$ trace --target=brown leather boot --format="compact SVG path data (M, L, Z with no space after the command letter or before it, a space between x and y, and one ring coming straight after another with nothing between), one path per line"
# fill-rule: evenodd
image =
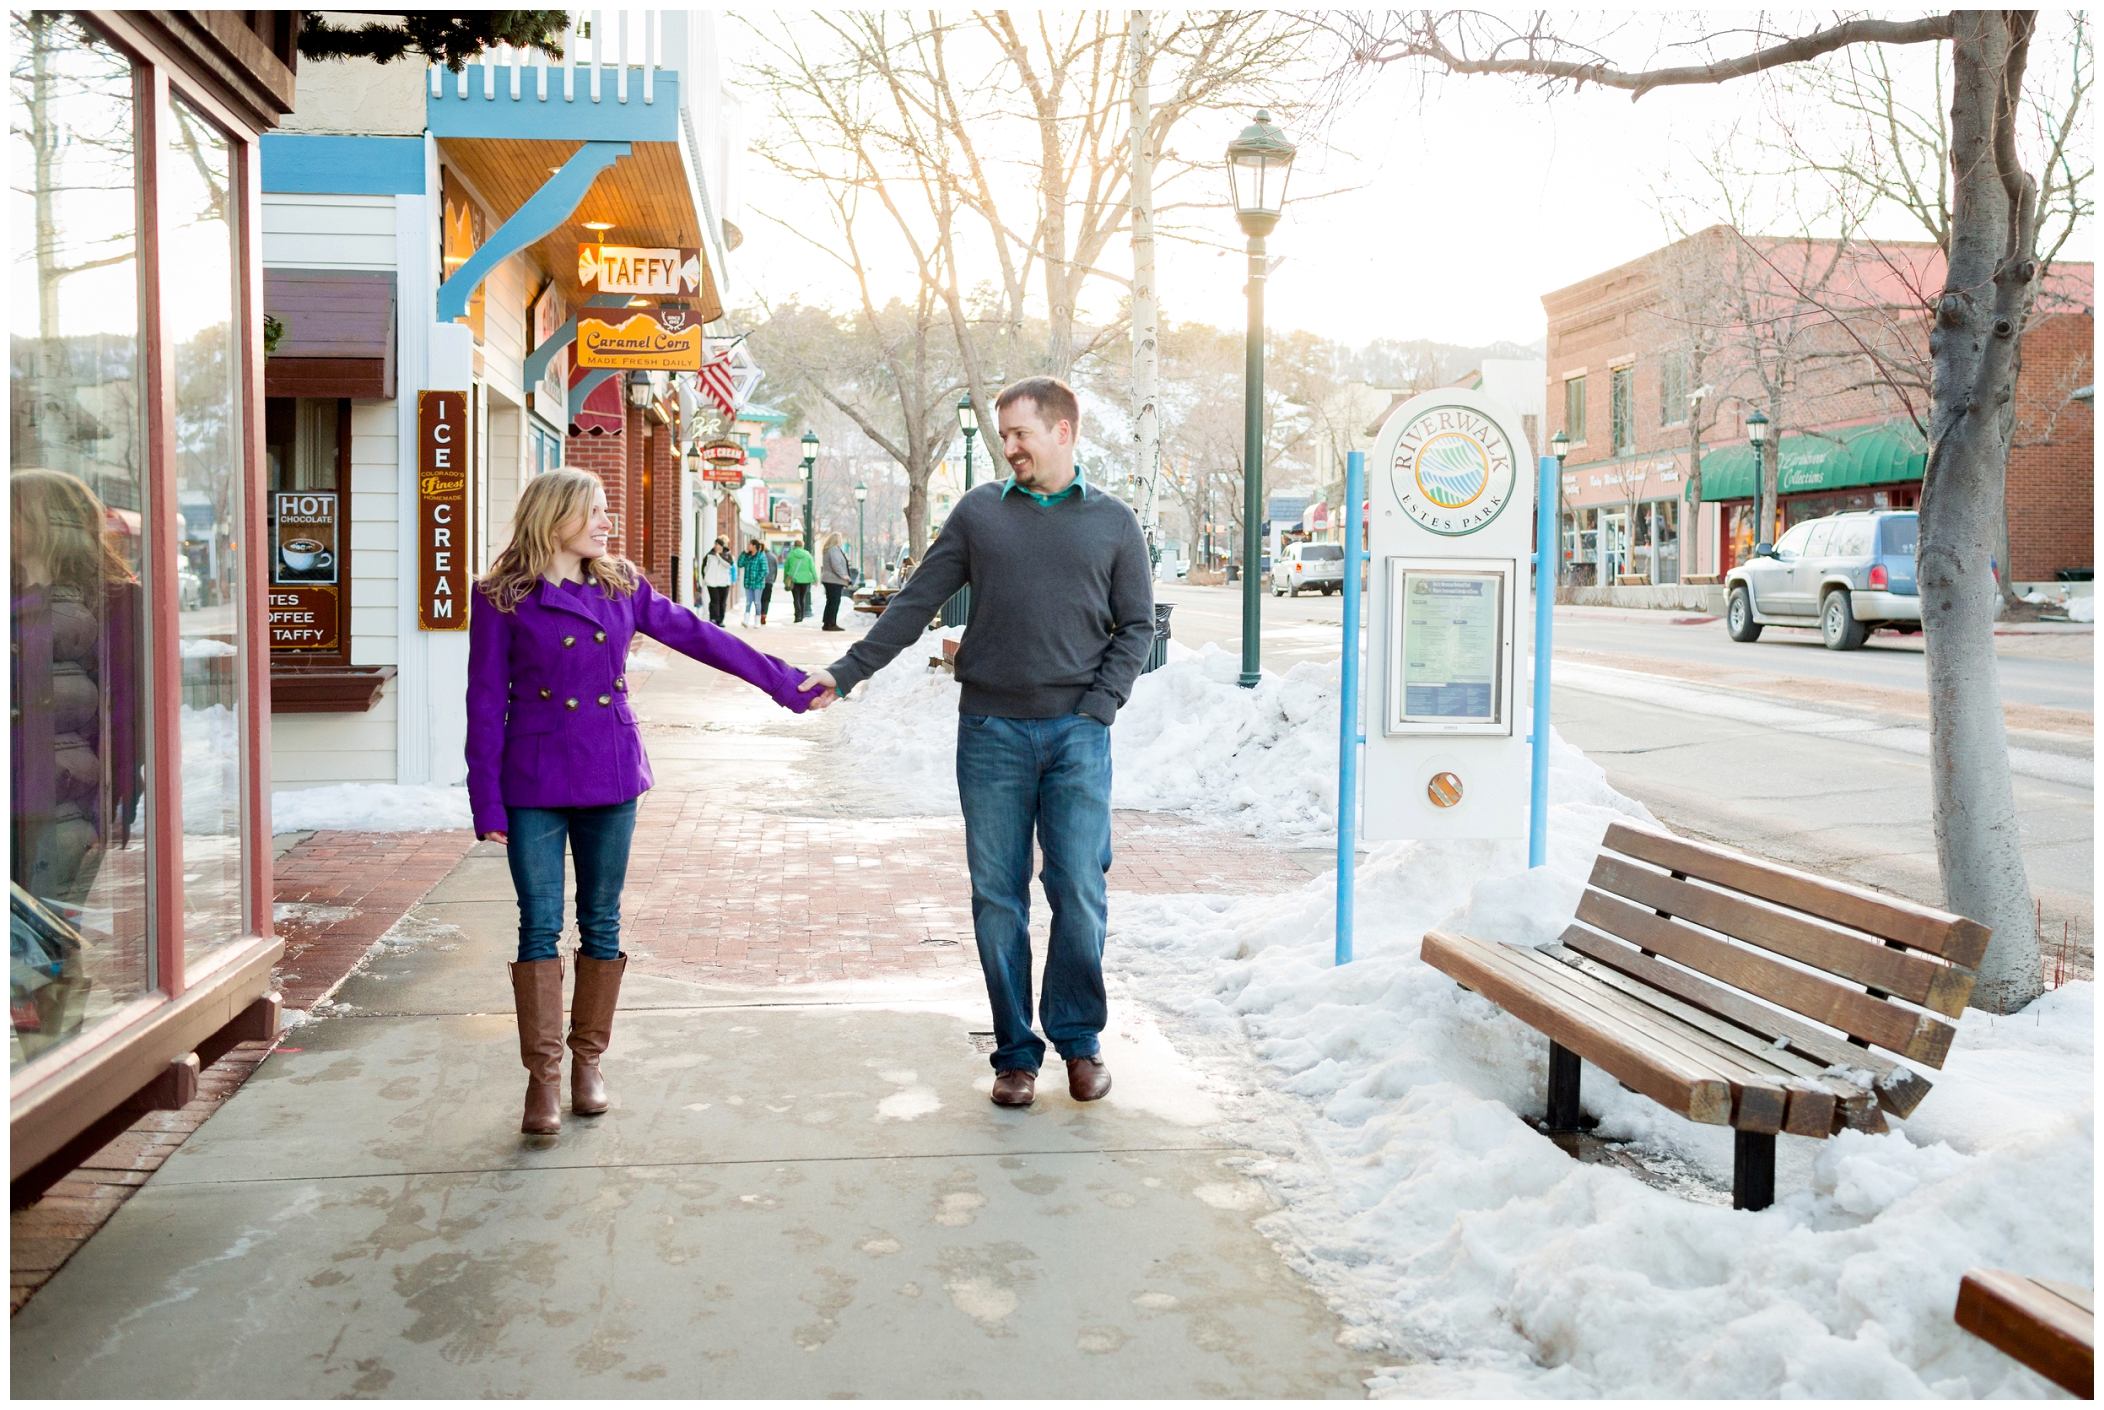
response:
M1035 1071L1024 1069L1011 1069L997 1073L991 1095L994 1104L1011 1107L1027 1107L1034 1102Z
M522 1062L529 1075L521 1128L522 1134L551 1135L560 1133L560 1098L563 1045L563 1001L562 960L558 959L509 964L514 994Z
M579 1115L603 1114L610 1104L598 1061L608 1045L627 956L613 961L602 961L579 955L575 961L576 973L568 1044L572 1052L572 1113Z
M1099 1100L1111 1090L1111 1075L1099 1055L1067 1059L1070 1097L1079 1102Z

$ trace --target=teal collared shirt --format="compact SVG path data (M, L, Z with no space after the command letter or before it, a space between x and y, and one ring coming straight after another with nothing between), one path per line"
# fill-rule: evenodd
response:
M1062 491L1047 495L1021 487L1013 476L1003 482L1002 494L1004 498L1010 493L1020 490L1039 504L1048 507L1071 497L1084 496L1087 488L1085 477L1078 466L1073 481Z

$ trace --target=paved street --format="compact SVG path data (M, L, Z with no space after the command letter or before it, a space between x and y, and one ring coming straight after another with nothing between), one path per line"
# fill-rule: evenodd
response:
M787 717L755 693L682 660L639 680L636 699L660 778L640 816L628 907L631 966L607 1066L615 1108L549 1139L516 1134L522 1078L505 972L517 921L502 849L481 843L452 865L321 1018L300 1025L14 1318L12 1388L17 1396L822 1397L1358 1397L1375 1363L1338 1345L1338 1318L1256 1230L1269 1198L1244 1171L1252 1156L1207 1136L1213 1108L1142 1013L1116 1000L1104 1048L1118 1085L1102 1104L1074 1104L1052 1066L1036 1106L1018 1113L990 1106L986 1005L970 937L960 822L905 799L843 789L831 747L837 716ZM1272 848L1174 818L1120 814L1115 891L1281 891L1307 874ZM761 644L803 663L844 639L773 627Z
M1851 654L1826 651L1812 632L1770 628L1756 644L1731 643L1720 622L1693 621L1699 614L1564 608L1557 610L1555 715L1558 731L1605 768L1611 781L1674 828L1932 903L1941 902L1929 813L1925 687L1919 638L1872 637L1873 646ZM2050 941L2071 925L2087 968L2094 943L2093 633L2065 630L1998 633L1997 640L2027 863ZM1263 598L1265 665L1334 659L1340 649L1341 597L1275 598ZM1164 585L1158 596L1177 605L1172 620L1177 641L1240 649L1240 604L1233 589Z

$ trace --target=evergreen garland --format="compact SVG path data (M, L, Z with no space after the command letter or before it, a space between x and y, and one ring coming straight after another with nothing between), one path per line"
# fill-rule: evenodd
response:
M499 43L542 50L556 60L562 57L560 38L569 20L566 10L545 11L488 11L457 14L413 13L403 14L399 25L366 24L353 28L334 28L323 19L323 12L303 12L298 42L299 54L308 59L361 57L387 64L413 51L458 73L470 59Z

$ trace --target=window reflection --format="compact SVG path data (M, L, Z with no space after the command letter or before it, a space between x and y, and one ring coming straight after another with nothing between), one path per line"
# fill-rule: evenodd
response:
M179 97L171 103L169 146L160 166L163 199L160 243L164 267L181 274L164 282L163 335L173 349L181 675L182 801L186 957L224 943L242 933L240 658L240 483L231 162L228 139Z
M11 14L10 164L12 273L10 371L11 1067L36 1056L154 985L146 886L146 689L142 545L144 469L132 75L128 61L72 19L53 13Z

